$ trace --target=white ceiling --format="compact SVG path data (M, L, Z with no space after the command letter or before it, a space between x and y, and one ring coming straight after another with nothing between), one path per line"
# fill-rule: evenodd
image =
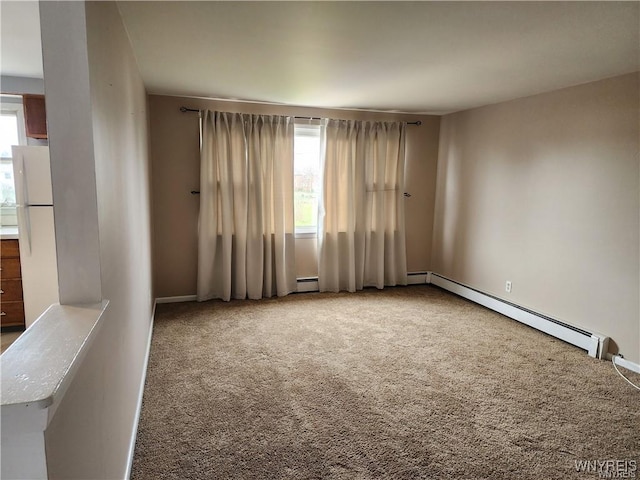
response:
M42 78L43 74L42 57L38 2L32 1L11 1L1 0L0 5L0 74L8 76L15 76L37 78Z
M535 94L638 70L640 63L640 2L210 2L118 1L147 90L152 93L232 99L323 107L371 109L424 113L444 113ZM2 75L38 76L34 63L41 69L41 58L34 62L33 45L39 46L39 32L12 17L19 17L21 8L37 15L36 2L2 2Z
M637 70L639 62L639 3L583 2L189 2L126 2L119 3L148 91L156 93L239 99L309 106L371 109L437 113L454 111L574 85Z

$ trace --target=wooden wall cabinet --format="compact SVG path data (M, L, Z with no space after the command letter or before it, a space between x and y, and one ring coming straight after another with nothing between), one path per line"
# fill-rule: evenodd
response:
M0 322L1 327L25 327L25 320L22 285L19 248L18 240L12 239L7 240L1 240L0 249Z
M25 118L26 136L31 138L40 139L48 139L46 116L45 99L44 95L23 94L23 100L24 114Z

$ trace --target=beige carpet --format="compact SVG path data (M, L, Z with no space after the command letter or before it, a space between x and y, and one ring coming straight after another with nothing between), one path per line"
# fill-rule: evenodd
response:
M631 460L640 463L640 394L618 377L610 362L594 360L581 350L431 286L415 286L349 294L298 294L281 299L158 305L149 367L132 473L132 479L448 479L540 479L599 478L598 473L577 473L575 460ZM630 374L630 378L640 384L640 375Z

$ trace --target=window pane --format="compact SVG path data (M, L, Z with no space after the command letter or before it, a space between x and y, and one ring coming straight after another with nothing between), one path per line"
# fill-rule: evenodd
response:
M321 185L319 171L320 149L320 126L315 126L304 125L296 126L295 133L294 156L294 206L296 231L299 233L305 231L314 231L317 224L318 199Z
M17 225L15 188L14 185L13 166L11 161L12 153L11 145L19 145L18 122L18 117L15 112L2 112L0 115L0 157L4 159L0 163L0 225L7 226L13 226Z
M0 204L3 206L15 206L16 202L13 173L13 167L11 163L3 160L0 164Z
M2 113L0 116L0 157L5 158L12 158L11 145L19 145L18 132L18 122L17 115L10 113Z

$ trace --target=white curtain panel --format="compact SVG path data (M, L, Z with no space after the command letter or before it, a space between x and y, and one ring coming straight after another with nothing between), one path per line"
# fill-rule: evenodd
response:
M223 300L283 296L296 290L293 196L294 117L256 115L205 111L202 117L197 299L201 301L216 298Z
M325 137L323 157L323 188L319 219L318 245L319 257L319 291L355 291L368 286L382 287L407 284L404 204L405 123L400 122L375 122L328 120L325 127Z

